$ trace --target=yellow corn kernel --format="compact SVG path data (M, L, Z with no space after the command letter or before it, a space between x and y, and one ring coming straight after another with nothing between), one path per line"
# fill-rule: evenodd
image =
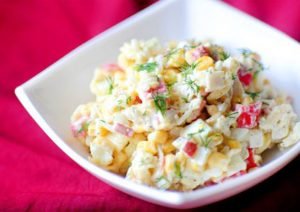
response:
M218 168L224 171L225 170L227 169L227 166L229 162L229 160L227 156L225 154L217 152L214 152L209 156L208 161L208 167L211 168L217 167Z
M154 155L155 154L157 153L157 149L156 148L155 143L148 141L147 143L146 141L145 150L146 151Z
M141 141L146 140L146 136L142 133L135 133L131 139L131 140L136 141Z
M199 71L206 70L210 67L212 67L214 65L214 61L211 57L207 56L203 56L199 58L196 62L197 65L195 69Z
M249 96L248 96L244 98L242 102L243 105L248 105L252 103L253 103L253 99Z
M232 140L227 140L226 143L230 148L235 149L240 149L241 147L241 145L239 141L234 140L230 139Z
M122 165L126 162L127 158L126 154L122 152L118 152L117 154L114 154L114 159L112 164L107 167L107 169L114 172L119 173L119 170Z
M109 131L103 127L99 127L98 132L100 136L104 136L108 135Z
M165 165L164 167L166 172L168 172L172 170L174 170L175 162L175 155L171 154L169 154L165 156Z
M218 107L215 105L208 105L207 107L206 105L207 112L210 113L208 114L212 116L218 113L219 111L218 112Z
M179 49L176 51L171 55L170 56L167 62L167 67L173 67L178 68L182 66L186 63L184 55L185 54L185 50L183 49Z
M177 77L178 71L175 69L167 69L163 71L165 72L164 73L163 75L164 81L168 84L172 84L176 82L177 81Z
M173 152L173 151L177 149L171 144L173 143L169 142L165 144L162 146L163 153L164 152L166 154Z
M163 144L167 141L168 135L168 133L164 131L158 130L159 131L155 131L149 134L148 135L148 139L149 141L154 143L157 144Z

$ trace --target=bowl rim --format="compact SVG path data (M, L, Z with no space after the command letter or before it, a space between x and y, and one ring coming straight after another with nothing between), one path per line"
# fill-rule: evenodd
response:
M172 3L180 2L180 0L164 0L156 3L136 14L115 25L82 44L50 66L33 77L15 89L15 93L20 102L35 121L56 145L79 165L86 170L103 181L116 188L144 200L154 202L161 205L179 208L191 208L190 205L199 206L220 200L240 192L262 181L277 172L300 153L300 142L290 148L282 155L278 157L256 170L245 175L232 179L227 180L223 183L194 190L189 192L167 191L161 190L132 182L123 177L108 171L97 166L80 155L61 139L58 135L44 119L42 115L33 103L28 93L34 84L47 79L49 75L54 75L57 67L61 66L70 60L81 51L86 51L97 42L100 42L110 36L119 32L143 18L151 15L155 12L169 6ZM255 21L259 24L273 31L294 45L296 44L300 47L299 43L286 35L285 33L281 32L262 22L248 15L241 12L222 2L217 1L213 1ZM240 185L240 189L237 189L229 195L221 196L216 200L210 201L209 198L228 190L235 188ZM206 199L203 204L199 204L200 199ZM210 0L201 0L205 2ZM139 196L141 194L144 196Z

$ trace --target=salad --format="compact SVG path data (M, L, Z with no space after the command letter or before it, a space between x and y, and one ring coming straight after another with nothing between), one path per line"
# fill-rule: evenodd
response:
M161 45L156 38L145 41L132 40L121 47L117 63L103 65L97 68L90 86L91 91L96 97L95 101L78 106L71 118L71 128L74 136L89 148L91 161L108 170L120 174L133 181L162 189L186 191L222 182L227 179L245 174L259 167L263 160L262 153L275 146L281 149L289 147L300 139L300 125L291 104L291 98L274 89L266 78L261 75L265 68L262 64L258 54L247 49L241 49L238 54L232 55L225 51L223 47L207 41L200 42L195 40L169 43L165 46Z

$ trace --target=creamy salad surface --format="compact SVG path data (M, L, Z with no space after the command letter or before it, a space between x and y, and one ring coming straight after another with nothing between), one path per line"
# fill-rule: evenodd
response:
M263 160L262 153L267 150L276 146L282 149L295 144L300 138L300 125L291 104L291 98L275 90L267 79L260 74L265 70L258 54L247 49L240 49L238 54L232 55L225 51L223 47L207 41L200 42L195 40L178 42L170 42L164 46L159 43L157 39L145 40L132 40L121 47L117 63L107 64L97 67L90 86L91 91L96 97L95 101L78 106L71 118L71 126L74 136L89 148L91 161L108 170L118 173L135 182L163 189L186 191L222 182L227 179L245 174L259 167Z

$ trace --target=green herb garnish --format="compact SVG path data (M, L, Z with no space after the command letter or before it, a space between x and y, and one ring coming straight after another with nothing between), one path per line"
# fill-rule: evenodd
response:
M149 63L141 64L136 66L136 70L140 72L140 71L144 71L149 73L152 72L157 68L158 64L155 62L147 62Z
M219 53L219 60L223 61L229 58L230 57L229 53L228 53L224 51L223 51Z
M186 103L188 103L189 102L187 97L181 97L182 100Z
M209 137L205 139L202 139L202 143L204 147L208 148L209 144L214 140L210 137Z
M179 51L179 48L175 48L171 50L165 55L166 60L168 61L173 55Z
M113 78L109 76L110 77L106 77L106 81L108 84L108 94L112 94L112 92L114 88L114 83Z
M246 92L248 91L244 92L249 95L253 100L257 97L258 97L261 92Z
M226 117L229 118L236 118L236 115L238 115L238 112L237 111L233 111L235 112L228 113Z
M182 178L182 174L180 164L176 162L175 161L174 167L175 165L175 175L179 178L181 179Z
M190 139L191 138L195 135L203 132L204 131L203 127L202 129L200 129L196 132L192 133L188 133L187 135ZM202 138L201 137L201 139L202 139Z
M186 78L185 81L186 85L191 89L192 89L194 93L199 93L200 88L199 87L195 82L196 81L189 79L191 78Z
M81 127L78 131L78 133L81 133L83 131L87 131L90 123L86 122L84 122Z
M199 63L192 63L191 65L187 64L184 65L181 69L181 71L183 75L185 78L192 73L198 64Z
M235 80L237 76L234 74L231 75L233 82Z
M162 115L164 115L167 109L167 101L166 103L167 96L162 94L155 94L153 97L154 103L156 110L160 111Z

